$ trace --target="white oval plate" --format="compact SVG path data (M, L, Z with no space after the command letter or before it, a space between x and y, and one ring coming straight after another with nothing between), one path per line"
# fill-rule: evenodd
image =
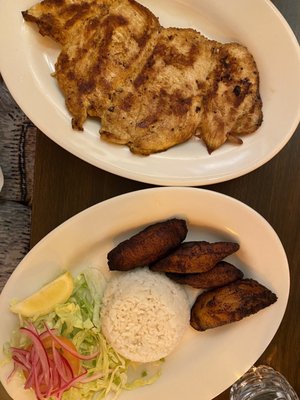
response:
M19 265L8 281L0 297L1 326L0 331L0 350L17 324L17 317L9 312L9 302L14 298L22 298L30 294L55 277L65 269L70 270L74 276L87 266L99 267L106 276L113 274L108 270L106 259L107 252L120 241L125 239L145 226L157 221L176 216L186 218L189 228L187 240L231 240L240 242L240 250L228 259L243 270L245 277L255 278L277 294L278 298L276 303L254 315L232 324L203 332L198 332L189 326L179 346L166 360L161 378L153 385L121 394L121 400L142 400L165 399L182 400L182 398L207 400L212 399L227 388L252 366L268 345L278 328L284 314L289 294L289 268L284 250L278 237L267 221L249 207L234 199L211 191L189 188L154 188L123 195L98 204L78 214L57 228L34 247ZM27 400L34 399L33 394L24 392L21 380L13 380L8 385L6 378L12 366L1 367L0 374L1 382L11 396L16 400ZM191 288L188 292L191 304L198 291Z
M134 155L126 147L104 142L99 137L99 124L93 120L86 121L84 133L75 132L71 129L70 118L65 106L63 96L57 86L56 80L50 76L60 48L52 41L39 35L32 24L23 21L21 12L37 2L36 0L2 0L0 7L0 70L9 89L19 105L36 126L54 141L70 152L93 165L112 173L135 180L160 185L192 186L211 184L228 180L245 174L261 166L278 153L291 137L300 119L300 53L298 43L288 24L269 0L254 1L250 0L140 0L144 4L158 16L163 26L192 27L209 37L223 42L237 41L246 45L255 57L260 74L261 86L261 93L263 101L264 122L257 132L244 138L244 144L238 147L231 144L226 144L209 156L203 143L194 138L187 142L161 153L145 157Z

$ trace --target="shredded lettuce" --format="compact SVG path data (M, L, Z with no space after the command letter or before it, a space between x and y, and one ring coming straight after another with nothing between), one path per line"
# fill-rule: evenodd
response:
M21 326L31 323L41 332L45 330L45 323L51 328L55 328L58 334L66 337L72 341L81 354L91 354L99 349L99 355L94 360L82 361L82 366L88 370L88 377L97 374L98 378L85 383L78 383L64 394L61 400L98 400L103 399L110 395L112 399L117 398L122 390L131 390L155 382L160 377L162 361L140 365L126 359L117 353L107 341L101 331L100 320L101 303L106 283L104 276L98 269L88 268L76 278L73 293L66 303L57 305L54 311L46 315L31 319L20 319ZM13 333L10 345L16 347L28 347L28 341L17 331Z

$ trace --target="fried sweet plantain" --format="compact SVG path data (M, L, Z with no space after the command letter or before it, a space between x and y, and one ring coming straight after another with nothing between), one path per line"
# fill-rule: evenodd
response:
M277 295L253 279L242 279L223 287L210 290L200 294L192 307L191 312L190 324L195 330L203 331L243 319L243 318L255 313L277 301Z
M182 274L191 273L200 273L208 271L216 265L220 261L227 256L235 252L239 249L239 244L232 242L221 242L209 243L205 241L194 241L184 243L168 256L151 265L152 271L178 273Z
M118 270L125 271L148 265L163 257L168 253L179 245L185 238L187 234L187 228L186 221L174 218L172 219L150 225L140 232L128 239L122 242L109 252L107 257L110 270Z
M243 272L233 265L225 261L221 261L208 271L201 273L187 274L167 273L166 275L170 278L176 282L180 284L186 284L195 288L204 289L210 289L218 287L224 286L230 283L243 278Z

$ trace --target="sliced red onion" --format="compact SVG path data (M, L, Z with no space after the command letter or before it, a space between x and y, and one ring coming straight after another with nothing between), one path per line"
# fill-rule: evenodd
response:
M38 335L33 331L28 328L21 327L20 330L22 332L30 338L35 349L40 361L44 375L45 379L45 382L48 387L49 383L49 359L46 351Z
M34 365L33 368L34 374L33 372L34 380L34 389L38 400L42 400L44 396L43 395L40 390L41 383L37 372L37 368L34 368Z
M50 337L51 337L51 336L47 330L43 332L39 335L41 340L43 341L44 340ZM52 328L51 330L50 328L51 332L53 332L55 335L56 331L56 330Z
M17 353L17 351L14 351L12 355L12 359L16 362L17 362L23 365L25 369L30 369L30 362L28 362L28 359L22 355Z
M66 350L76 358L80 359L81 360L91 360L98 356L99 355L99 351L97 351L89 355L83 355L78 352L77 351L72 349L71 347L67 345L56 336L51 331L45 323L45 325L47 330L52 337L60 346Z
M65 383L73 379L74 375L71 367L67 360L59 353L55 347L54 342L54 340L52 344L52 349L54 364L55 368L58 372L61 378Z
M26 379L24 387L26 389L32 388L35 392L36 396L38 400L44 400L47 398L52 397L57 400L61 400L64 392L68 390L77 383L84 383L103 377L103 373L98 373L88 377L86 369L79 375L75 376L71 366L67 359L56 348L55 343L58 343L60 347L67 351L74 357L78 359L90 360L96 357L100 352L96 352L88 356L82 355L55 336L55 329L49 329L46 325L46 331L39 334L34 326L31 325L25 328L20 328L21 332L28 336L33 343L27 349L11 348L14 367L8 378L9 380L18 368L22 370L26 373ZM42 341L50 337L52 340L52 356L50 357Z
M66 391L72 387L76 383L80 383L80 381L83 377L87 375L87 371L85 369L85 371L76 377L75 377L68 383L61 387L60 391L62 392Z
M30 371L25 383L24 388L27 389L28 389L34 386L34 370L31 366L31 368L29 371Z

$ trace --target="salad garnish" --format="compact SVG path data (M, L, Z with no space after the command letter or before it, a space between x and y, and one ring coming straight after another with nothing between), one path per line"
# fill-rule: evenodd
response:
M101 303L106 283L105 278L97 268L88 268L74 280L74 289L70 297L65 303L56 305L53 311L45 315L36 315L32 317L25 317L19 314L20 326L13 334L6 353L13 361L14 367L8 379L12 379L13 375L21 372L25 378L24 389L33 390L38 400L75 400L82 399L86 400L105 399L109 393L116 399L122 390L130 390L155 382L160 375L160 368L163 360L158 362L140 365L126 359L116 352L107 341L101 331L100 318Z

